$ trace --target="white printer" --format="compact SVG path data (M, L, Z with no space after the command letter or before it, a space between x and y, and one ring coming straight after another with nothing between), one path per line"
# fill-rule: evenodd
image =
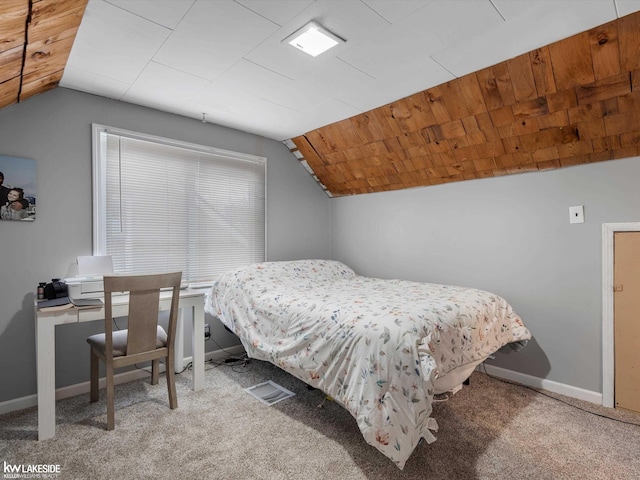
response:
M68 287L68 294L71 299L94 298L102 295L104 290L103 283L103 276L113 274L113 262L111 256L77 256L77 276L66 278L65 281Z

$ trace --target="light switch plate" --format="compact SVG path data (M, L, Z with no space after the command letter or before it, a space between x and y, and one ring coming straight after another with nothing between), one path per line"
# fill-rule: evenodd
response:
M584 223L584 211L583 206L570 206L569 209L570 219L570 223Z

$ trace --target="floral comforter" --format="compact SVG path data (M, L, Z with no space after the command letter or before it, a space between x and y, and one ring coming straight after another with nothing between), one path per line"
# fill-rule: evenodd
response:
M270 362L333 397L353 415L365 439L402 468L421 438L431 442L436 439L429 430L437 430L437 423L431 418L434 380L455 368L483 358L510 343L525 343L531 336L519 317L505 300L495 294L470 288L395 280L385 280L360 276L341 262L322 260L304 260L287 262L268 262L251 265L222 275L206 295L206 311L219 319L238 336L250 357Z

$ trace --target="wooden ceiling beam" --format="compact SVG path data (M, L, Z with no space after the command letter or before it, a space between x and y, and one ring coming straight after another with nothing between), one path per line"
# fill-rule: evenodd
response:
M312 158L310 165L326 166L318 175L319 181L334 195L347 195L439 184L448 182L557 168L636 155L640 145L640 11L627 16L492 66L331 125L317 129L293 141L301 151L308 151Z
M61 78L88 0L2 0L2 9L0 13L0 108L16 103L57 86Z

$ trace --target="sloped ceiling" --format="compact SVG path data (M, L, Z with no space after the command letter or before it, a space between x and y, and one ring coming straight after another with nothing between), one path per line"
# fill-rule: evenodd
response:
M361 114L306 133L288 143L294 153L316 177L330 196L350 195L432 185L463 180L550 169L639 155L640 142L640 11L604 25Z
M224 0L2 0L0 4L0 109L59 85L196 118L205 113L210 121L276 139L284 141L331 197L433 185L456 181L548 169L638 155L640 123L638 104L640 58L640 10L637 0L478 1L418 0ZM304 54L282 45L280 40L310 19L322 19L339 33L350 31L348 45L313 64ZM475 69L542 44L539 38L563 39L575 24L593 26L600 17L611 22L471 73ZM470 45L469 29L485 40ZM544 25L535 25L536 15L544 15ZM521 35L516 34L526 25L531 27Z
M87 0L1 0L0 5L0 108L22 101L35 95L56 87L62 78L65 66L84 12Z

